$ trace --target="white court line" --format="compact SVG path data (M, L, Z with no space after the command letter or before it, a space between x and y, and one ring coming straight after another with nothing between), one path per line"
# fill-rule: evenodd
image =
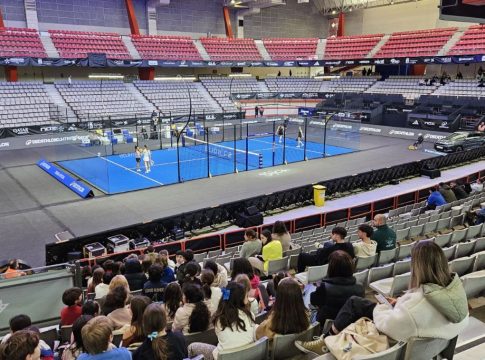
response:
M262 143L269 144L273 144L272 142L268 142L263 140L250 139L250 141L260 142ZM293 149L293 147L285 146L289 149L292 149L297 150L304 151L304 147L301 147L299 148L295 146ZM321 155L323 155L323 153L318 151L310 150L307 148L306 152L310 152L315 153ZM275 146L281 148L285 147L281 143L277 142L279 143L274 143ZM266 149L260 149L256 151L259 151L271 150L274 148L270 148Z
M102 159L107 162L111 163L117 166L133 173L142 177L155 183L160 185L164 185L164 184L154 179L144 175L141 173L133 170L115 162L106 158L102 156L98 156L98 155L89 151L85 149L80 149L83 151L94 156Z

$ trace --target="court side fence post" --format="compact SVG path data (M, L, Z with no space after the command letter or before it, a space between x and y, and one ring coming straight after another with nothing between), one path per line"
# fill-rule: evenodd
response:
M233 157L234 157L233 161L234 165L234 173L238 172L237 171L237 160L236 162L237 153L236 148L237 150L237 126L235 123L233 126L233 132L234 134L233 139L234 153Z
M223 115L222 120L222 142L226 141L225 140L225 120Z
M207 139L206 143L207 161L207 175L210 179L211 176L210 169L210 157L209 140L209 136L208 129L206 128L204 128L206 132L206 136L203 136Z
M113 129L111 115L109 115L108 118L109 127L111 132L112 135L113 133ZM112 154L115 154L114 148L114 144L113 141L114 137L113 135L111 142L111 146Z
M157 119L158 119L157 123L158 123L157 133L159 140L160 149L163 149L162 132L161 114L160 110L158 113Z
M284 125L283 138L283 158L282 160L283 164L286 164L286 141L287 133L289 125L289 121L286 127Z
M249 144L249 140L248 136L249 132L249 123L246 123L246 170L247 172L249 168L248 167L249 163L248 160Z
M273 132L272 150L272 166L275 166L275 162L276 146L276 123L277 122L273 121L273 129L272 134Z
M173 148L173 123L172 119L171 112L169 112L169 118L170 134L170 147Z
M324 119L324 131L323 148L323 156L325 159L326 155L326 148L327 130L327 126L328 122L330 119L325 116Z
M307 132L308 118L309 117L305 116L304 121L304 161L308 160L307 159Z

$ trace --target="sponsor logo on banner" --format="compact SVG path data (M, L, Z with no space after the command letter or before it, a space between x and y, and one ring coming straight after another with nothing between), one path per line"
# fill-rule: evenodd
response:
M350 125L338 124L334 124L333 123L332 128L343 129L352 130L352 126Z
M302 93L302 98L318 98L318 93Z
M263 66L263 62L250 62L248 63L252 66L258 67L259 66Z
M392 58L390 60L391 65L392 64L400 64L401 62L401 60Z
M151 66L158 66L158 61L154 60L148 60L148 65Z
M485 62L485 55L482 55L481 60L481 62Z
M341 65L342 61L326 61L326 63L325 61L326 65L336 66Z
M383 130L379 128L367 127L360 127L359 131L363 131L377 133L381 133L382 131Z
M357 63L362 64L370 64L370 60L359 60L359 62Z
M297 63L301 66L309 66L312 64L308 61L300 61Z
M142 65L142 60L133 60L128 63L131 65L139 66Z
M279 66L279 63L275 62L274 62L268 61L270 62L266 62L265 65L267 66L271 66L275 67Z
M283 64L283 66L288 66L290 67L295 66L295 62L293 61L285 61Z
M177 62L175 61L162 61L162 65L177 65Z
M44 127L40 127L40 131L43 132L54 132L59 131L59 127L57 126L42 126Z
M459 57L457 58L458 62L473 62L475 60L474 56L469 56L471 57Z
M137 119L137 124L149 124L151 123L151 119L139 119L138 121Z
M319 61L315 61L313 64L313 66L321 66L320 62Z
M247 66L247 62L238 62L237 61L236 66L240 67L244 67Z
M254 95L250 94L236 94L235 98L236 97L238 99L243 99L241 100L248 99L249 99Z
M204 63L200 61L192 61L190 62L191 66L204 66Z
M416 59L406 58L405 61L406 64L416 64L418 63L418 59Z
M415 133L413 132L397 130L390 130L389 133L389 135L404 136L410 137L414 137L415 135Z
M412 123L412 125L420 125L419 121L418 120L414 120Z
M428 126L432 126L432 127L436 126L436 123L433 121L424 121L424 125Z
M383 59L376 59L375 61L374 59L374 64L378 64L377 65L381 64L385 64L385 60Z
M442 122L439 127L440 128L445 129L449 129L448 122L446 121L442 121Z
M434 63L434 58L423 58L423 62L426 63Z
M25 135L29 134L29 129L26 127L22 127L24 128L15 128L11 129L12 131L13 132L18 135Z
M441 59L440 57L440 62L443 63L450 63L452 62L452 58L450 57L442 57Z
M355 63L355 61L351 60L347 60L343 63L345 63L345 65L354 65Z
M10 145L10 143L8 142L1 142L0 144L0 148L2 148L9 147Z
M187 67L190 65L186 62L188 61L182 60L184 61L179 61L181 62L177 65L180 67Z
M206 64L209 66L217 66L217 63L213 61L210 61Z
M118 121L114 121L111 123L115 126L120 126L127 125L128 123L128 121L124 120L126 121L119 120Z
M124 61L122 60L113 60L113 62L115 65L122 66L124 65Z
M217 117L213 114L208 114L210 115L205 115L205 119L208 120L215 120L216 118Z
M290 121L288 122L297 123L304 123L304 119L292 118L288 120Z
M6 58L4 62L6 64L23 64L25 62L25 58Z
M258 123L258 121L256 120L245 120L247 121L242 121L242 124L249 124Z
M227 120L237 119L237 114L223 114L223 119L226 119L224 120L229 119Z
M325 123L321 121L310 121L310 125L312 125L325 126Z
M446 137L445 135L428 134L425 134L424 137L425 139L436 140L440 140Z
M80 135L76 135L74 136L56 137L50 138L32 139L26 140L25 144L26 146L44 144L75 141L89 141L89 135L79 136Z
M222 61L218 64L222 66L226 66L230 67L233 66L233 62Z

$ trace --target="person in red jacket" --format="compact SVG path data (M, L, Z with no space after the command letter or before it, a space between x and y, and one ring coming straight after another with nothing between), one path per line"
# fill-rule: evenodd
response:
M68 289L64 291L62 298L63 303L67 306L61 310L61 326L68 326L73 324L76 319L82 315L82 289L75 287Z

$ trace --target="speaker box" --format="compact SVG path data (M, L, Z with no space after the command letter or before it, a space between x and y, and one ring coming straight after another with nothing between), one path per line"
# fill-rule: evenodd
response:
M258 208L255 206L251 206L246 209L246 214L252 216L258 214L259 212Z
M262 225L263 223L263 215L260 213L253 215L247 215L243 213L240 213L237 217L235 223L235 225L240 227L243 228L247 228Z
M432 179L437 178L441 176L441 171L438 169L430 169L422 168L420 171L420 175L423 176L427 176Z

